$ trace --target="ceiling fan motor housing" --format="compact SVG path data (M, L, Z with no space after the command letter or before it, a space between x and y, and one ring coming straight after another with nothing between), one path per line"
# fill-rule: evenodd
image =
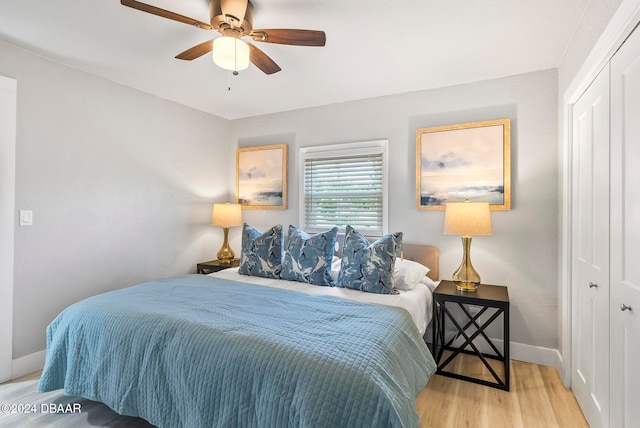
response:
M251 33L253 29L253 20L254 8L251 2L247 0L211 0L210 5L210 18L211 26L224 35L238 38ZM232 34L224 34L230 31L231 29Z

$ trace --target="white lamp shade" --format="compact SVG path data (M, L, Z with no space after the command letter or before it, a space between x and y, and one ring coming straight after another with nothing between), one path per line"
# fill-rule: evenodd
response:
M449 234L461 236L471 236L492 235L492 228L489 203L485 202L456 202L456 203L446 203L444 230L444 234Z
M212 225L217 226L226 227L241 226L243 225L242 214L242 209L240 204L220 203L213 204L212 219Z
M250 50L248 45L243 41L233 37L223 36L214 40L212 53L214 63L224 69L234 71L247 69L250 61Z

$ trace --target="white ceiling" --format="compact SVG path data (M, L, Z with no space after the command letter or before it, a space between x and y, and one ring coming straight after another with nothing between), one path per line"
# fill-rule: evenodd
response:
M262 0L255 0L254 28L294 28L324 30L327 36L326 47L302 47L255 43L283 68L279 73L267 76L253 65L236 77L214 65L209 54L191 62L174 59L175 55L218 34L125 7L117 0L1 0L0 5L0 39L111 80L224 118L231 119L471 82L557 67L589 0ZM146 3L206 22L209 18L208 0L141 0Z

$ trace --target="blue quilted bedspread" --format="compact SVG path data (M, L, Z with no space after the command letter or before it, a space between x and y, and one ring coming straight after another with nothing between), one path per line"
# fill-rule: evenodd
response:
M121 414L141 417L160 427L414 427L419 424L414 400L435 370L434 361L407 312L398 308L356 302L333 297L322 297L196 275L156 281L91 297L64 310L48 327L46 364L37 390L41 392L64 388L64 393L102 402Z

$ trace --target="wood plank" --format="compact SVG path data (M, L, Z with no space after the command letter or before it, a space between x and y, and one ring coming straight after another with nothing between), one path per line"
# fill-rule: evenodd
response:
M538 366L544 383L544 388L549 397L549 401L553 403L552 407L558 426L570 428L577 428L586 426L587 422L584 416L578 417L572 412L564 411L567 409L574 409L578 404L574 394L567 394L567 390L562 383L558 381L559 379L558 373L552 367Z
M425 388L419 395L416 402L421 428L436 427L456 427L481 428L580 427L589 428L571 390L564 387L556 370L552 368L511 360L511 392L503 391L468 382L436 375L432 377ZM456 372L470 373L484 375L489 373L475 356L459 355L452 363Z

